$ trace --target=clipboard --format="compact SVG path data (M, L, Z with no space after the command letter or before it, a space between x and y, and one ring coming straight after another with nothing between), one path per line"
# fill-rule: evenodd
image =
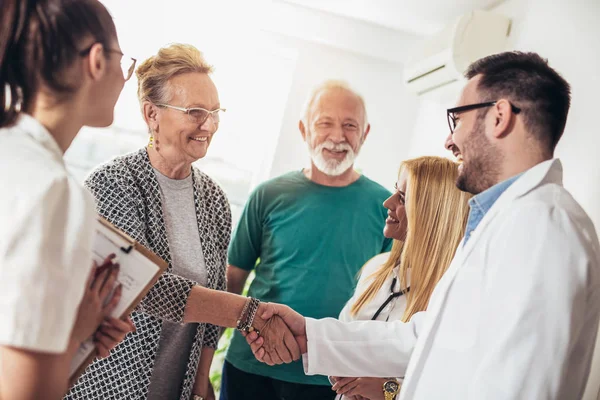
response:
M99 217L95 231L92 249L93 253L93 258L99 265L109 254L114 253L117 257L120 267L115 288L120 282L123 286L121 299L111 315L116 318L122 318L130 314L166 270L168 265L164 260L103 218ZM81 345L72 361L69 376L69 387L74 384L96 357L94 344L91 337Z

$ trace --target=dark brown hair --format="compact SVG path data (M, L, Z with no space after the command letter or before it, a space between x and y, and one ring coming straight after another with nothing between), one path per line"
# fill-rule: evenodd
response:
M83 42L91 39L107 48L116 38L116 31L112 18L104 6L97 0L2 0L2 12L0 16L0 127L10 126L15 122L20 111L29 111L32 102L42 83L57 94L65 94L76 90L77 86L72 83L66 71L82 53Z
M559 73L549 66L547 60L532 52L522 52L515 51L496 54L481 59L470 65L464 76L469 79L481 74L481 79L478 85L478 89L483 101L494 101L504 98L514 103L517 107L521 108L525 126L547 149L553 152L564 131L571 100L570 85Z

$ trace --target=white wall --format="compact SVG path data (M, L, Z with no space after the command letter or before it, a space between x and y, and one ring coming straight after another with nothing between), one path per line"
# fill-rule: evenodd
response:
M304 103L312 87L329 78L342 79L346 81L364 96L371 127L371 131L358 157L356 165L365 175L391 189L397 177L397 172L400 162L408 152L408 141L413 130L415 104L406 93L402 83L402 65L319 44L284 37L280 37L280 45L293 46L298 49L298 60L283 119L280 135L269 176L273 177L285 172L307 166L309 159L305 144L302 140L298 127L298 123Z
M328 45L336 48L370 57L398 63L402 63L405 59L405 52L414 42L418 35L386 27L347 15L315 9L307 0L253 0L252 4L255 9L258 3L261 10L255 24L264 31L278 33L291 37L316 43ZM368 8L375 9L383 5L382 10L390 9L378 1L377 5L368 4ZM335 3L348 3L334 0Z
M593 220L599 233L600 225L600 158L598 154L600 143L598 96L600 92L600 49L598 43L600 36L600 0L551 1L539 0L510 0L497 7L496 11L513 18L513 28L511 34L511 48L518 50L535 51L549 60L550 65L559 71L572 86L573 101L564 136L557 149L556 155L562 159L564 168L564 184L585 209ZM445 108L452 107L454 97L458 95L456 87L453 93L441 93L432 98L422 99L411 143L411 155L443 153L442 143L448 131L445 119ZM593 367L584 400L597 400L600 384L600 345L597 345Z
M423 155L431 155L447 157L453 157L450 153L444 149L444 144L445 140L449 133L449 128L446 115L446 109L453 106L463 85L463 82L456 83L426 94L418 98L414 97L414 102L418 104L416 114L415 126L411 136L408 157L417 157Z
M541 0L509 0L494 10L513 18L513 26L510 41L510 49L535 51L548 59L551 66L558 70L571 84L573 95L572 105L564 136L557 149L557 156L563 159L565 170L565 184L587 211L600 228L600 161L597 155L600 139L597 118L597 99L600 92L600 53L597 41L600 36L600 26L596 23L600 15L600 0L559 1L551 3ZM453 106L460 89L458 85L452 89L420 99L417 120L411 141L410 155L431 154L444 154L443 141L448 132L445 114L445 109Z

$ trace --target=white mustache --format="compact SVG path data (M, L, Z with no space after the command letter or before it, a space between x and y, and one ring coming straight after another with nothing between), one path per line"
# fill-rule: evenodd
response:
M353 150L349 143L345 142L335 144L332 140L326 140L326 141L318 145L314 148L310 148L310 141L307 141L312 160L317 168L318 169L328 175L333 176L338 176L350 167L351 167L358 152ZM327 149L330 151L347 151L343 160L326 159L323 153L323 149Z
M327 140L329 141L324 142L317 147L318 151L323 151L321 150L326 149L332 151L344 151L353 152L352 148L349 144L345 142L336 144L331 141Z

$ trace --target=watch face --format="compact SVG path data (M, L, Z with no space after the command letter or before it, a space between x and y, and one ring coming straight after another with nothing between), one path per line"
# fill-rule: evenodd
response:
M384 390L389 393L393 393L397 391L399 387L399 384L395 381L386 381L384 385Z

